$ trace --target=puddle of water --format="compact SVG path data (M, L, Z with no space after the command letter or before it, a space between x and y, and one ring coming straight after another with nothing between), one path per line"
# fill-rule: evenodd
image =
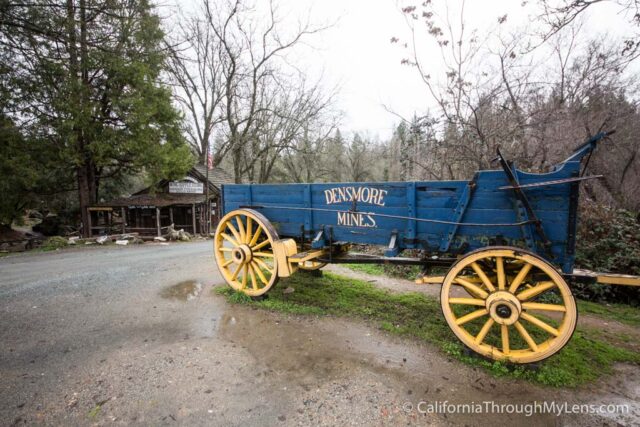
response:
M168 299L176 299L182 301L189 301L197 297L200 293L202 289L202 284L196 281L192 280L183 281L174 285L164 289L161 293L161 297Z

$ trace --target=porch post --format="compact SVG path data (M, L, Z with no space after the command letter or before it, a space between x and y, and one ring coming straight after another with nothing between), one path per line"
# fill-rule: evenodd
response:
M86 224L87 228L87 235L89 238L92 237L92 224L91 211L89 208L85 208L87 209L87 218L88 224Z
M196 221L195 204L196 203L192 204L192 218L193 232L194 237L196 233Z
M121 206L121 210L122 228L122 233L125 234L126 232L126 215L124 205L122 208Z
M156 218L157 236L160 237L161 235L160 216L160 208L158 207L156 207Z
M169 212L170 224L174 224L173 211L173 209L171 205L169 208Z

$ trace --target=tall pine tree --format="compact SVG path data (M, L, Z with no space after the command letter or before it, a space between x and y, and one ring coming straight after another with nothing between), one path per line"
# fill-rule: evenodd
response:
M14 89L11 112L14 122L19 123L23 132L37 137L41 144L40 149L49 153L56 166L62 169L70 168L73 172L83 223L87 225L87 207L97 202L101 180L145 170L152 176L174 177L183 174L192 163L192 156L182 137L180 116L171 103L170 90L160 82L166 59L160 20L147 0L134 0L123 2L108 0L68 0L64 1L32 0L5 6L0 11L0 43L13 57L12 65L2 77L2 82L10 82Z

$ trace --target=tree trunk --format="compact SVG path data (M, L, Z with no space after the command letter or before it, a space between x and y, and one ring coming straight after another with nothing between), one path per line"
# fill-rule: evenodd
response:
M85 165L82 165L77 168L78 192L79 198L79 203L82 225L83 225L82 230L83 237L90 237L90 224L88 207L92 204L93 194L91 188L90 178L87 169Z

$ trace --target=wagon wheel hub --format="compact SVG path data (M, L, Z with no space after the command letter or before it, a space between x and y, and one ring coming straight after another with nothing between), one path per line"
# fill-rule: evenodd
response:
M235 263L241 265L246 264L251 262L253 255L251 248L248 245L244 244L233 249L232 254L232 258Z
M522 308L521 303L515 295L507 291L496 291L488 296L485 302L485 304L490 316L496 323L504 325L512 325L519 319Z

